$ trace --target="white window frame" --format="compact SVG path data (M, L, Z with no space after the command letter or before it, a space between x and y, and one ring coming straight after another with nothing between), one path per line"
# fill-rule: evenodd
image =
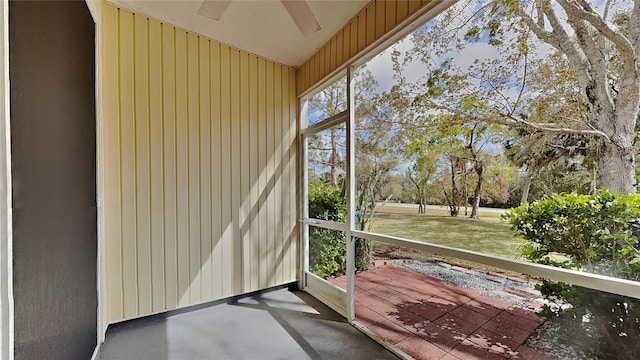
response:
M355 237L416 250L435 255L440 255L473 262L527 275L565 283L633 298L640 299L640 282L534 263L516 260L488 254L387 235L356 230L354 221L355 189L355 163L354 152L355 146L354 124L355 114L353 94L353 70L380 53L417 27L426 22L457 1L446 0L435 2L407 20L393 31L382 38L367 49L346 63L322 81L300 95L300 125L299 129L301 161L300 171L301 189L300 197L301 209L300 216L302 225L300 231L302 243L301 250L301 261L300 288L305 289L305 275L308 270L308 225L345 231L347 238L347 276L346 305L342 312L349 322L361 328L355 320L354 305L355 247L353 238ZM347 222L338 226L317 220L308 218L307 183L307 140L309 135L345 122L347 133L346 167L347 191ZM347 78L347 110L313 125L307 124L308 99L329 84L346 74Z
M299 180L301 185L300 202L300 237L301 241L300 252L301 263L298 284L299 288L308 292L345 317L352 318L353 308L350 301L349 291L341 288L310 272L309 265L309 226L345 232L346 239L347 273L350 273L349 269L354 266L350 263L352 248L349 234L350 222L341 223L312 218L309 217L308 186L308 140L310 136L342 124L346 124L347 138L349 140L349 109L310 125L308 119L309 100L323 89L341 79L345 75L344 71L336 74L321 84L315 87L315 91L300 98L300 122L298 134L299 138L300 162ZM350 218L349 202L350 172L349 160L348 155L346 161L347 193L347 219ZM347 143L346 154L351 153L349 143ZM349 98L349 89L347 85L347 101Z

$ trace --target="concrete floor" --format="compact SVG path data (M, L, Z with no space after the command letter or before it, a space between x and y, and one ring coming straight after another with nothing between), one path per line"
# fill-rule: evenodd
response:
M100 352L99 360L157 360L170 359L189 360L212 359L258 359L262 360L279 359L364 359L398 359L394 355L347 323L345 319L304 292L278 289L205 308L164 318L154 317L127 322L110 328Z

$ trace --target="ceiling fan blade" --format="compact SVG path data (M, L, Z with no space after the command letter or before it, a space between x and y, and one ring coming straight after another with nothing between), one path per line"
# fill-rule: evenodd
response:
M306 37L320 30L321 27L308 4L303 0L280 0L289 14L303 35Z
M232 0L204 0L198 11L198 14L214 20L219 21L224 13L232 2Z

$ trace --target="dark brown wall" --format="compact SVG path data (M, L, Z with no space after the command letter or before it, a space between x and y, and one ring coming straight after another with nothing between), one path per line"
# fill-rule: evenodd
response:
M12 168L13 184L13 240L16 359L89 359L96 345L97 300L96 281L96 260L97 256L95 158L94 24L84 1L29 1L17 0L9 3Z

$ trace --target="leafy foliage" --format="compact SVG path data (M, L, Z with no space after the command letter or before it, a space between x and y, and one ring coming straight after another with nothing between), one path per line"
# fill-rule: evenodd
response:
M309 184L309 216L312 218L329 221L338 222L345 222L346 207L344 195L344 189L326 183L321 181L317 181Z
M344 274L346 270L346 240L344 232L311 226L309 232L309 260L310 270L315 274L324 278ZM346 214L345 191L344 186L334 186L321 181L317 181L309 183L309 217L317 219L336 222L346 222ZM371 262L372 244L367 240L357 238L355 246L356 252L355 266L357 270L366 270Z
M512 210L505 215L514 230L526 240L522 254L533 262L636 281L640 280L640 195L635 194L622 196L603 192L595 195L580 195L572 193L562 195L552 194L528 205L524 205ZM640 359L640 344L637 340L640 335L640 300L544 279L538 288L550 303L544 307L542 314L548 318L561 322L573 332L579 331L590 337L596 330L603 339L600 357L608 359Z
M317 275L324 278L340 273L344 273L346 266L346 240L343 232L315 227L310 227L309 234L309 262L310 270ZM316 219L339 222L345 222L346 207L343 189L320 181L309 183L308 198L309 196L309 216Z

